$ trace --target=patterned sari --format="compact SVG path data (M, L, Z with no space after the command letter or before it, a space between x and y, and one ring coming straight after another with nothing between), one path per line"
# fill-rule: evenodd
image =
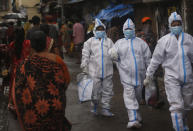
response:
M66 101L65 92L70 81L70 77L66 66L62 60L59 56L55 56L55 61L52 60L46 57L41 56L37 55L33 55L28 58L17 68L16 79L14 85L15 85L12 91L13 95L14 104L16 105L16 110L18 118L22 127L24 131L70 131L71 125L65 117L65 111Z
M11 68L10 72L11 74L10 78L9 91L9 103L8 105L9 109L13 111L14 112L15 112L15 108L12 103L12 94L11 90L12 92L13 82L15 81L16 73L16 69L19 64L28 56L29 56L31 47L30 41L29 40L25 40L24 39L22 48L21 57L19 59L17 58L15 53L14 53L16 49L15 48L15 43L14 41L12 42L8 45L8 49L7 52L9 52L11 61Z

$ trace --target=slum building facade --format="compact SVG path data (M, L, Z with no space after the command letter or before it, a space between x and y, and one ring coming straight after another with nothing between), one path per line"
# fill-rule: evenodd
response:
M0 0L0 11L5 11L9 10L9 8L10 0Z
M184 28L185 32L187 32L193 35L193 21L192 23L193 15L193 7L193 0L105 0L101 1L97 0L72 0L64 0L63 4L64 13L63 13L66 18L71 18L80 17L80 18L85 20L88 22L92 21L94 17L95 16L99 13L101 9L104 9L109 5L113 3L118 4L129 4L133 5L134 11L134 15L133 19L136 25L137 30L141 30L139 29L142 28L141 20L144 16L148 16L152 18L153 24L153 31L157 34L157 38L159 38L169 32L168 23L168 18L171 13L171 12L176 11L182 16L184 23ZM61 0L54 0L62 4ZM46 0L49 1L53 1L51 0Z
M169 32L168 23L168 18L171 13L171 12L176 11L182 16L184 24L184 28L185 32L187 32L193 35L193 21L192 23L193 15L193 7L193 0L105 0L101 1L95 0L81 0L83 1L69 4L65 4L65 16L72 15L76 16L78 11L78 16L80 16L86 20L87 21L93 20L93 16L97 16L96 15L100 10L105 8L110 4L114 2L114 3L119 4L123 3L124 4L129 4L133 5L134 11L134 15L133 19L136 25L136 29L139 30L143 27L142 26L141 19L145 16L150 16L153 22L153 31L157 34L157 38L159 38Z
M128 0L123 3L129 4L133 4L134 10L134 15L136 26L139 30L142 27L141 20L144 16L148 16L152 18L153 24L153 29L156 34L157 34L157 38L159 38L169 32L168 23L168 18L173 11L177 11L182 17L183 18L184 30L192 35L193 35L193 21L192 23L193 15L193 7L193 1L191 0L134 0L136 1L130 0Z

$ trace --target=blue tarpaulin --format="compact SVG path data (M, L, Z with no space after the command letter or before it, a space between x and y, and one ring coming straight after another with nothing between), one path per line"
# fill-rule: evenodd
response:
M130 5L118 4L120 5L114 5L116 6L111 5L106 8L107 9L102 9L99 13L95 18L103 19L109 21L113 18L116 17L121 17L129 14L133 14L134 10L132 6Z

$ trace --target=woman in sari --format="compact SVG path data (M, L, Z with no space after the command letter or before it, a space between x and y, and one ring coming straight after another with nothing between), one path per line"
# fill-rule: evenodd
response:
M12 89L14 103L16 107L17 116L23 131L70 131L71 125L65 117L65 111L66 101L65 92L67 88L70 81L70 78L68 70L65 64L62 59L58 56L54 54L48 52L46 48L46 35L41 31L35 31L32 35L31 43L32 53L27 59L23 61L17 69L17 74L13 90Z
M14 29L14 41L9 44L7 50L7 51L10 55L10 63L11 61L10 70L11 77L10 79L9 100L9 106L8 104L9 109L14 110L15 110L13 104L12 106L11 92L13 84L13 82L15 79L16 73L16 69L19 64L29 55L30 51L30 42L29 40L25 40L25 33L23 28L19 27L18 27Z

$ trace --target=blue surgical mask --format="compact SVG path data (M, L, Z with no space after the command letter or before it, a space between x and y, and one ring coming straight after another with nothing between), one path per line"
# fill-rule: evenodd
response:
M175 27L170 27L170 29L171 33L175 35L179 35L182 31L182 26L173 26Z
M104 32L106 31L96 31L95 33L95 37L98 38L104 38L106 33Z
M123 32L126 39L130 39L135 37L135 31L133 30L124 30L124 32Z

